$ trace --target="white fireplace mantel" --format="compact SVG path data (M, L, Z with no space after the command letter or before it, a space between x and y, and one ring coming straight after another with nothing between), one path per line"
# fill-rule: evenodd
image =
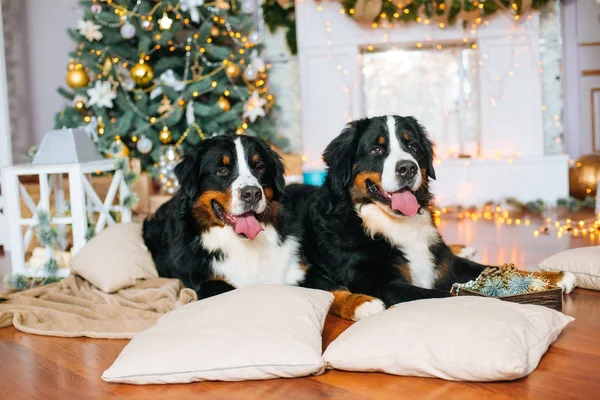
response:
M440 179L433 185L437 195L443 202L479 203L489 200L512 196L524 201L539 198L549 201L568 196L568 156L544 156L539 44L539 15L535 13L516 22L510 14L499 15L473 31L463 29L461 23L441 29L434 18L429 25L398 23L392 26L375 29L357 23L346 15L340 13L340 3L330 1L298 0L296 10L302 101L302 128L306 171L323 168L321 154L325 147L343 128L347 120L365 117L360 60L361 51L369 46L393 46L414 48L416 43L445 45L450 43L475 42L480 55L486 54L485 73L479 73L480 121L480 154L484 160L445 160L436 166ZM498 93L498 77L502 77L502 98L495 98ZM518 70L510 63L518 53ZM507 80L506 76L512 69L514 73ZM524 190L528 184L532 190Z

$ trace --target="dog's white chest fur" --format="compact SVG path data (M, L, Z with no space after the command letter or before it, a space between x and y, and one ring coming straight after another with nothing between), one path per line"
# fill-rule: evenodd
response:
M357 211L362 220L365 227L370 235L380 234L384 236L390 244L397 246L404 254L408 261L413 285L425 288L433 288L436 277L436 269L429 246L440 240L439 233L431 224L430 213L427 211L408 218L401 218L392 216L375 204L357 206Z
M297 285L304 277L305 273L298 261L298 250L299 244L295 237L289 237L280 244L278 234L272 226L268 226L252 241L239 238L230 226L223 227L213 227L203 234L201 238L203 246L207 250L215 252L219 251L223 253L222 260L214 262L212 266L214 274L221 276L236 288L253 285L264 284Z

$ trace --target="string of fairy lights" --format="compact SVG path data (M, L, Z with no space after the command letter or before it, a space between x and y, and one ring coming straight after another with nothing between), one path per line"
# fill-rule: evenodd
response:
M110 6L119 17L119 23L108 22L101 17L102 6L99 0L94 0L91 7L94 21L105 27L114 28L121 27L121 34L128 23L128 18L139 18L142 30L153 31L157 22L161 31L154 35L153 39L157 41L161 40L161 32L170 30L174 18L179 21L191 32L180 44L170 40L164 46L171 52L185 48L185 66L182 84L189 85L209 79L218 73L224 71L232 84L231 89L241 101L247 101L254 91L264 96L267 101L264 107L266 113L274 104L274 96L268 92L266 85L266 71L271 67L268 63L263 70L250 71L252 63L247 64L242 56L255 47L254 32L247 36L234 30L223 11L230 8L234 10L236 6L234 1L230 3L222 0L204 3L203 7L210 12L208 17L203 13L198 13L200 24L207 23L213 24L209 35L204 43L200 43L198 33L192 33L198 29L180 11L181 4L167 6L162 13L162 17L158 19L157 11L164 5L162 1L157 2L147 14L139 14L140 0L130 9L113 0L101 0L103 4ZM166 122L178 108L183 108L187 102L213 91L221 91L219 101L227 104L218 104L223 109L229 109L227 98L231 94L229 88L218 88L218 83L214 78L208 88L191 92L192 99L186 99L184 89L174 102L174 106L159 115L148 115L138 108L133 97L138 90L147 93L153 91L162 84L154 82L148 87L128 88L119 72L129 66L139 66L150 60L155 52L162 48L161 44L157 43L137 60L131 60L107 47L89 50L98 57L97 67L103 71L95 76L98 80L107 77L113 88L120 87L126 101L135 114L147 121L146 125L140 127L130 134L131 140L135 143L144 132L157 125L162 126L158 136L170 134ZM221 61L211 61L206 57L207 47L213 42L213 38L221 34L228 36L240 47L237 51L239 55L231 53ZM197 123L192 123L181 135L174 145L179 148L191 132L196 132L203 141L205 134ZM71 60L69 69L78 70L82 69L89 73L89 68ZM244 120L235 132L242 135L249 125ZM233 82L240 75L247 88L243 90ZM98 134L103 134L105 121L98 119ZM81 41L77 55L81 56L85 44ZM213 70L203 75L203 65ZM90 115L86 115L83 120L88 123L93 119ZM115 135L115 142L121 143L121 136ZM196 57L192 62L192 49ZM110 122L114 123L116 118L111 118ZM243 66L245 71L241 73Z
M433 206L431 210L435 225L439 227L444 219L452 219L462 221L470 221L474 223L482 221L492 222L497 225L516 226L514 227L523 226L529 227L541 220L543 224L532 231L533 237L548 236L554 236L559 239L565 237L586 238L591 241L600 240L600 212L591 217L581 219L541 217L541 213L509 210L508 208L500 205L486 205L481 208L474 208L464 209L460 207L441 207ZM589 213L583 213L583 215L589 215Z

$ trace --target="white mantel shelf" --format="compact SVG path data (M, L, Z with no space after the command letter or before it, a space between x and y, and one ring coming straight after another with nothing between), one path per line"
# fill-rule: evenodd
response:
M481 205L490 200L499 201L509 197L513 197L523 202L541 199L550 204L554 204L558 199L567 197L569 192L568 181L568 156L564 155L554 156L522 157L514 159L483 160L473 159L465 159L445 160L438 164L434 164L437 180L432 182L432 190L435 195L438 204L445 205L459 204L466 205Z

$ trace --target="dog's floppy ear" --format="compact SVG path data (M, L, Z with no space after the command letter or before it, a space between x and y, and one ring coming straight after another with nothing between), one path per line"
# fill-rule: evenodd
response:
M200 142L200 144L191 151L182 157L181 161L175 166L174 171L181 189L188 197L193 197L196 193L198 187L200 176L200 166L201 154L204 148L203 143L205 142Z
M282 195L285 189L284 165L279 154L270 148L270 147L266 141L257 138L257 140L269 159L265 160L268 165L268 169L274 172L273 177L276 189L279 195Z
M358 120L348 124L341 133L328 145L323 154L323 159L328 167L327 176L326 180L334 191L340 192L349 186L352 179L353 165L356 156L360 134L366 123L366 120Z
M434 150L434 145L427 134L425 129L415 118L411 117L407 117L413 127L418 131L419 135L419 139L424 152L425 156L427 160L427 174L431 179L435 180L436 178L435 171L433 166Z

